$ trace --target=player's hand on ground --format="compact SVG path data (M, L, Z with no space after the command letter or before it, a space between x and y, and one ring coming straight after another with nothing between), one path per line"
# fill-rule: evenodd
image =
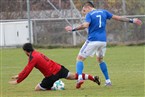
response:
M140 19L136 18L134 18L133 21L133 23L138 25L142 25L142 21Z
M14 85L18 84L17 81L18 80L12 80L7 83Z
M65 30L69 32L72 31L73 28L71 26L67 26L66 25Z
M12 76L11 79L18 79L18 75L14 75L16 76Z

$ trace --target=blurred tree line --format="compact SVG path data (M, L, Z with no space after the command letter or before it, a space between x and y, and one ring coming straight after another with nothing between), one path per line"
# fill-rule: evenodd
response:
M17 12L22 11L27 11L27 0L0 0L0 6L1 4L0 8L1 12L15 12L13 11ZM32 11L36 11L45 10L49 10L53 9L51 5L49 4L47 0L30 0L30 6L31 4L30 9ZM58 8L67 9L70 4L69 0L49 0Z
M121 14L129 15L144 14L145 14L145 1L143 0L89 0L89 1L92 1L96 7L97 8L107 9L108 10L114 13L114 14L123 15ZM88 0L77 0L73 0L78 9L82 10L81 9L81 5L82 6L84 2L88 1ZM123 7L125 7L125 11L126 13L123 12ZM125 6L123 6L123 3L125 3Z
M122 14L126 15L130 15L143 14L145 13L145 1L143 0L89 0L91 1L93 1L96 7L97 8L101 8L106 9L114 13L115 14L124 15ZM0 0L0 11L3 12L7 13L14 12L18 12L22 13L23 11L27 11L27 3L26 1L28 0ZM30 10L33 11L50 10L52 10L53 9L51 5L49 4L47 0L30 0ZM49 0L59 9L70 9L70 0ZM81 10L81 6L82 6L84 2L88 1L88 0L72 0L76 6L77 8L77 9ZM124 1L125 1L125 6L122 6L123 2ZM123 11L123 7L125 7L125 11ZM9 17L8 15L6 19L9 19Z

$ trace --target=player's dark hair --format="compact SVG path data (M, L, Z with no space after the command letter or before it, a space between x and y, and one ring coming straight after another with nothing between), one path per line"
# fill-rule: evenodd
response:
M28 51L26 52L30 52L34 51L33 47L31 43L25 43L23 46L23 50Z
M94 2L89 1L85 3L84 3L83 7L88 6L95 8L95 7L93 3Z

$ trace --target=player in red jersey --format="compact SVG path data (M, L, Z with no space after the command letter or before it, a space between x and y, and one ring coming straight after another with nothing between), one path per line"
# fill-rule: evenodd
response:
M73 73L69 72L69 70L63 66L50 59L43 54L39 52L35 51L31 43L26 43L23 45L23 49L26 54L29 57L28 62L28 63L24 69L17 75L13 76L11 81L8 82L11 84L17 84L23 81L30 73L34 67L38 69L44 76L45 77L42 81L42 82L37 85L36 85L35 89L36 91L45 90L51 90L51 86L52 87L54 82L62 78L64 78L72 80L77 80L78 78L78 74ZM87 79L97 83L99 85L100 85L100 81L98 76L94 76L86 74L83 74L83 79L86 80L87 80ZM81 84L77 86L79 87L75 87L77 88L80 88L82 83L79 83Z

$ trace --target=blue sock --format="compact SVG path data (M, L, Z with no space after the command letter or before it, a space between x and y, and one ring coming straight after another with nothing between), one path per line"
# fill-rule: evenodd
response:
M109 77L107 67L105 62L101 62L100 65L100 69L101 69L103 74L104 74L106 80L110 78Z
M76 70L78 74L78 75L82 75L83 70L84 66L83 62L81 61L77 61L76 64Z

